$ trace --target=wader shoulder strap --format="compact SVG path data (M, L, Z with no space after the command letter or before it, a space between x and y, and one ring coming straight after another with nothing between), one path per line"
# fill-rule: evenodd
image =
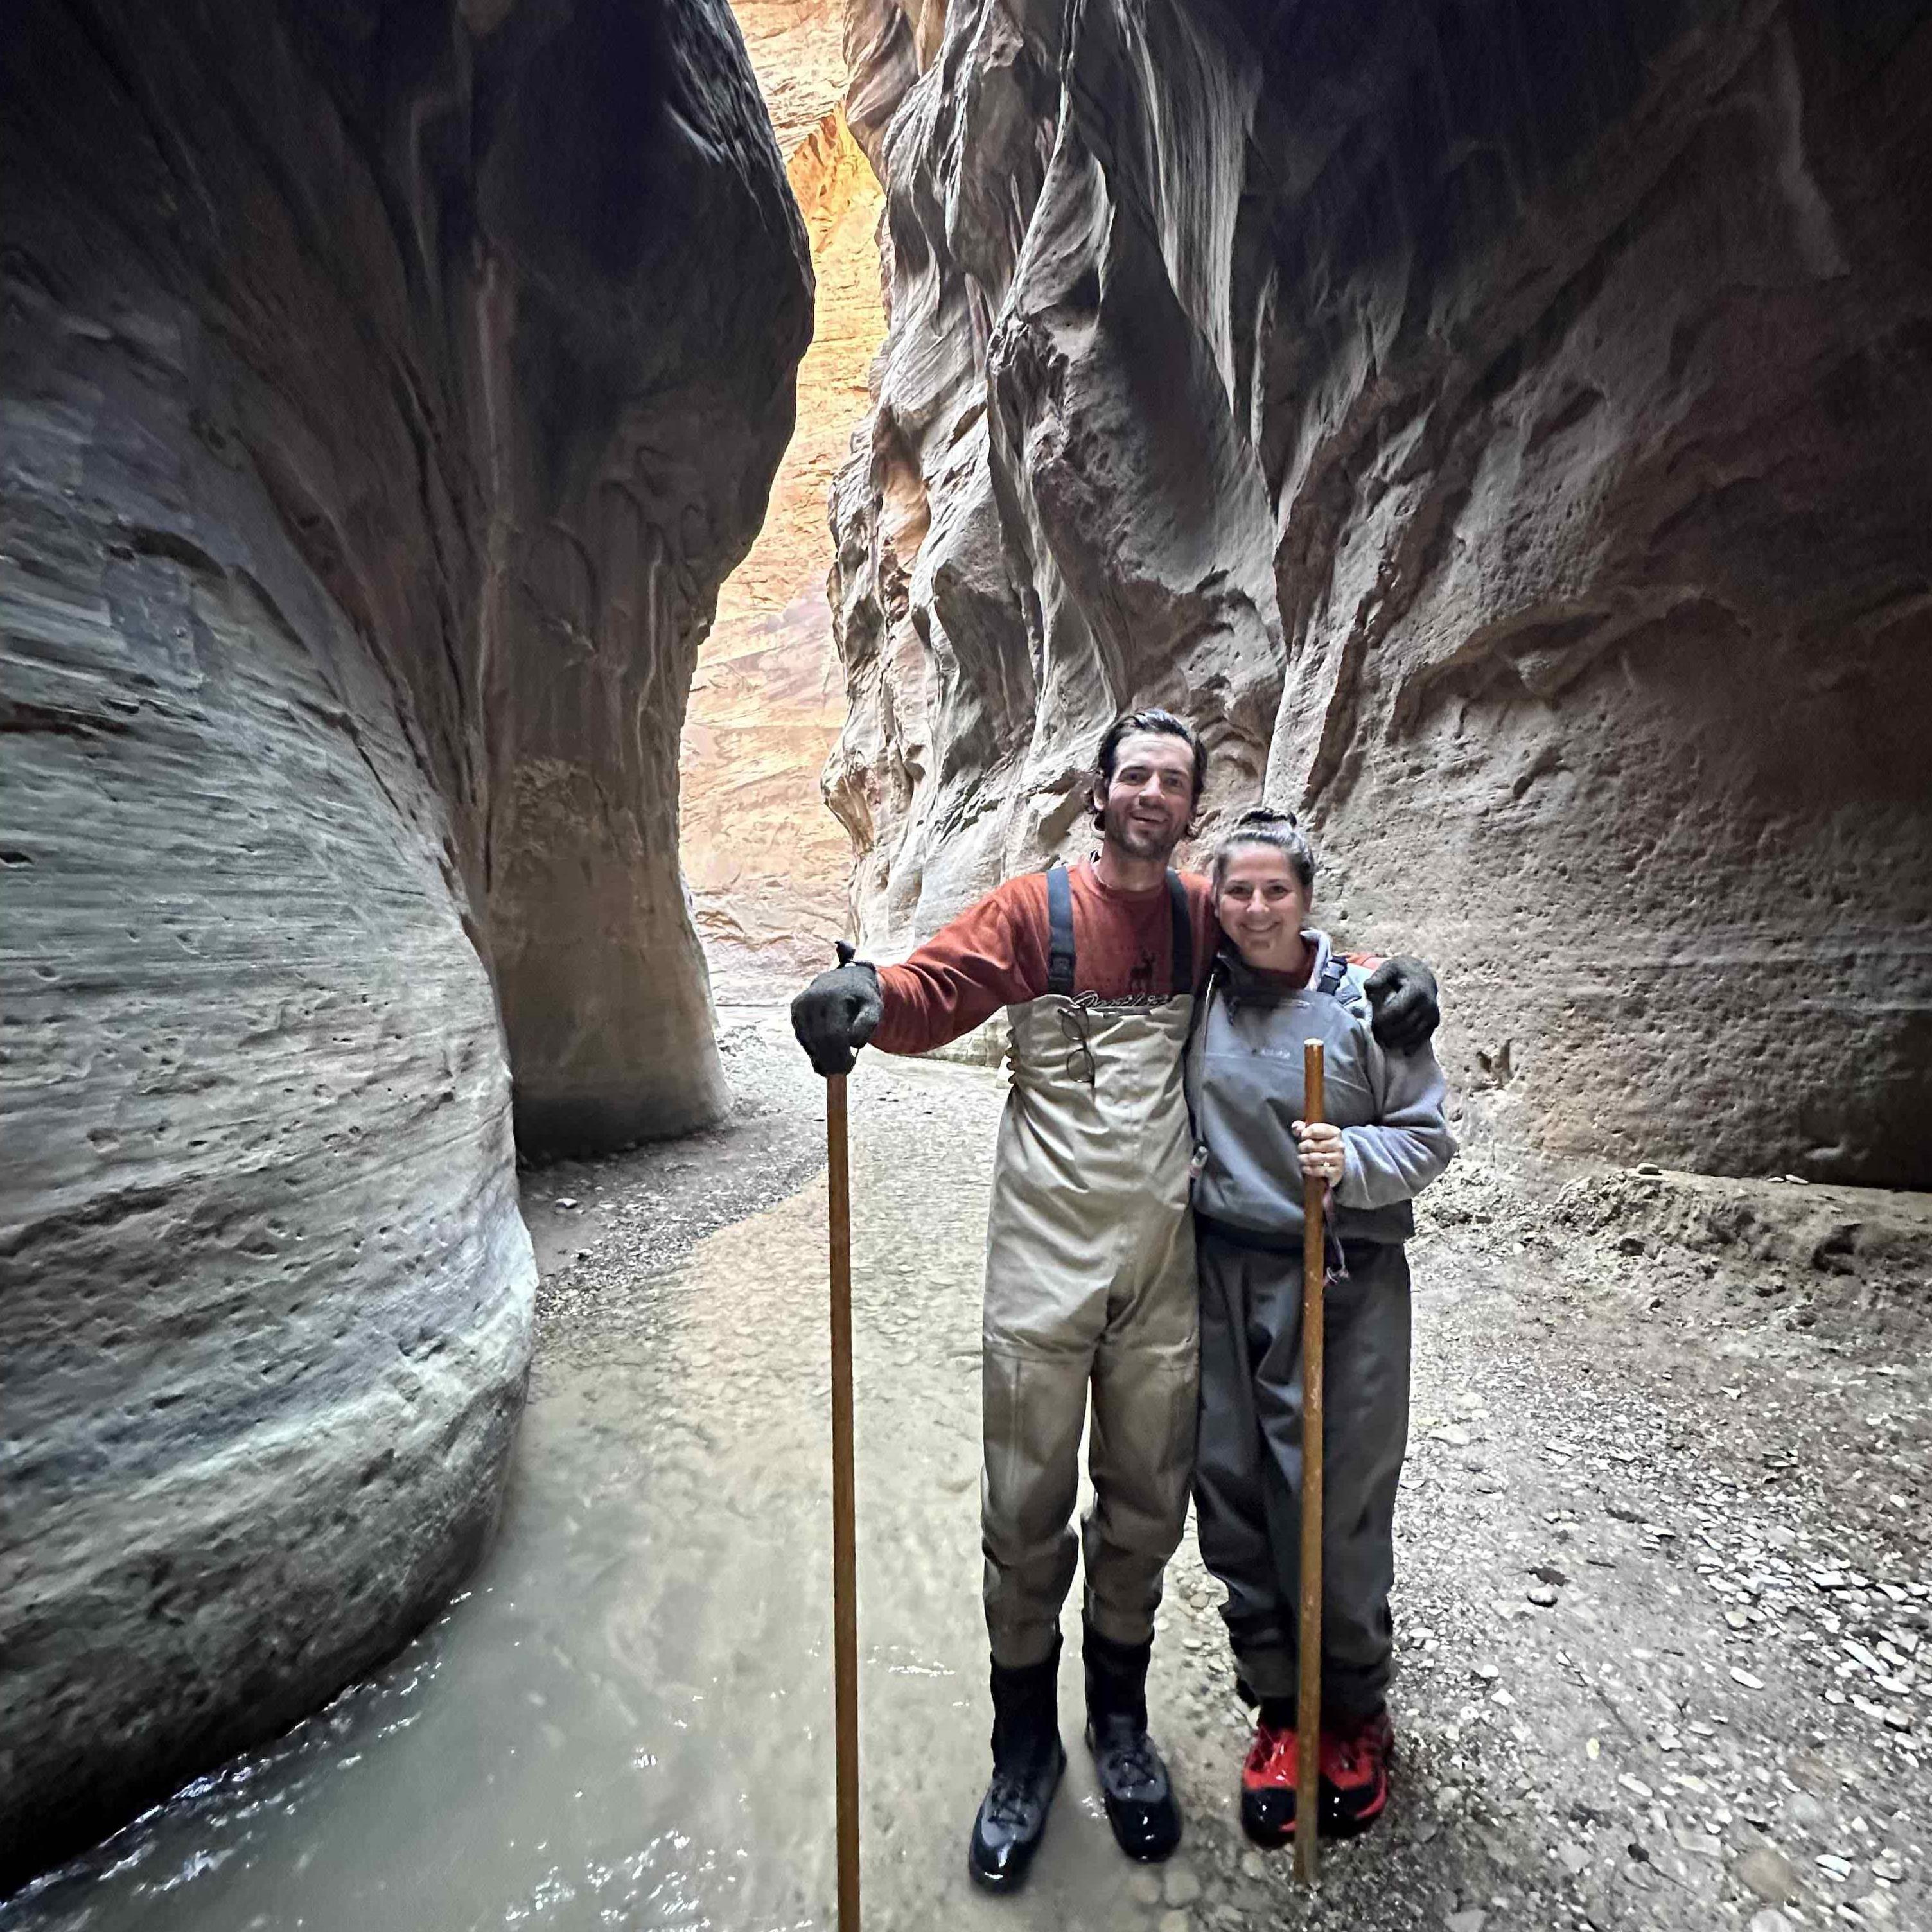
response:
M1348 964L1346 956L1332 951L1318 982L1317 991L1332 997L1338 994L1346 980Z
M1047 869L1046 880L1049 925L1048 992L1071 996L1074 988L1076 963L1070 876L1064 866L1055 865Z
M1192 994L1194 990L1193 921L1186 888L1178 873L1170 868L1166 875L1172 915L1172 974L1173 994Z

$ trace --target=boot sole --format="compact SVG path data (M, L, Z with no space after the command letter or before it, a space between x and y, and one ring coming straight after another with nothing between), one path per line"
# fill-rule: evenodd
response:
M1372 1828L1386 1812L1388 1798L1385 1790L1382 1798L1370 1811L1354 1814L1324 1814L1321 1820L1320 1829L1323 1838L1344 1840L1361 1835Z
M1319 1836L1325 1840L1346 1840L1365 1834L1378 1822L1386 1811L1386 1800L1372 1811L1360 1816L1324 1815L1319 1822ZM1293 1844L1296 1834L1296 1822L1292 1820L1280 1828L1268 1828L1253 1824L1244 1815L1240 1822L1244 1836L1255 1846L1265 1850L1282 1850Z
M1246 1804L1238 1806L1242 1832L1250 1841L1262 1850L1277 1850L1292 1844L1295 1834L1295 1820L1292 1817L1279 1826L1268 1826L1251 1819Z

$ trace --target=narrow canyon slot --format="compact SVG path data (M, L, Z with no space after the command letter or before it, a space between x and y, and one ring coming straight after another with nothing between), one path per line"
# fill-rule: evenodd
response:
M856 1927L834 1819L856 1757L834 1708L833 1499L856 1504L858 1864L874 1924L1087 1932L1710 1932L1932 1924L1932 0L13 0L0 58L0 1932ZM849 1242L853 1453L829 1330Z

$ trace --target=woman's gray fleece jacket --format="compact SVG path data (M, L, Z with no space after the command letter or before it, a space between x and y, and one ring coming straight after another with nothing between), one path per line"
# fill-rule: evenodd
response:
M1368 971L1334 954L1325 934L1309 932L1316 957L1307 987L1286 994L1254 974L1230 946L1219 956L1188 1049L1185 1079L1197 1144L1193 1201L1196 1212L1231 1237L1261 1247L1299 1246L1303 1227L1303 1178L1291 1123L1302 1116L1304 1044L1312 1038L1324 1045L1326 1118L1343 1130L1346 1171L1332 1197L1331 1223L1341 1242L1403 1243L1414 1233L1412 1198L1446 1169L1456 1149L1444 1114L1447 1096L1443 1075L1429 1046L1406 1056L1389 1056L1373 1040L1364 985Z

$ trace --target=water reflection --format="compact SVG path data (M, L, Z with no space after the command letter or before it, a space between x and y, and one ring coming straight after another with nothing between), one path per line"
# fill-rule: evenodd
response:
M822 1184L700 1244L679 1268L640 1288L608 1326L539 1364L500 1540L469 1588L388 1667L275 1742L202 1780L0 1910L0 1932L394 1928L802 1928L830 1923L832 1886L826 1371L824 1334ZM1083 1762L1077 1763L1022 1910L973 1893L963 1876L964 1834L985 1770L984 1647L976 1596L977 1288L984 1181L962 1142L991 1139L984 1081L936 1069L874 1099L854 1163L867 1203L859 1252L860 1586L868 1926L1118 1924L1133 1912ZM937 1093L972 1117L946 1133L923 1120Z

